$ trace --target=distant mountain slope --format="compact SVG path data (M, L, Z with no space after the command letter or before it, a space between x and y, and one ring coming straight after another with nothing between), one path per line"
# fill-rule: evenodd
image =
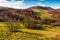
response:
M34 8L46 10L52 9L54 8L48 7L39 6L35 6L30 8L33 8L36 9Z
M57 24L58 23L59 25L60 21L59 22L60 18L60 10L55 9L48 7L36 6L34 7L33 7L25 9L19 9L7 8L3 8L5 7L0 8L0 22L35 22L40 24L42 21L43 19L43 23L45 21L48 22L46 20L50 21L53 20L52 22ZM57 20L58 20L58 21L57 22ZM50 24L51 24L51 23L50 22Z

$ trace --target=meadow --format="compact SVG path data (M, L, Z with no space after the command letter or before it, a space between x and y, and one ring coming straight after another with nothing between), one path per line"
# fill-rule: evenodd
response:
M24 25L19 22L12 22L14 23L10 22L0 22L0 40L60 40L60 27L59 26L57 27L47 27L43 30L41 30L29 29L25 27L24 26Z

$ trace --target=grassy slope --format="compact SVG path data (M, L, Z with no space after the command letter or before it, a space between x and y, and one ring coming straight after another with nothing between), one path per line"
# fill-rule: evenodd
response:
M48 13L49 11L48 10L36 9L32 9L33 11L39 13L40 17L43 19L47 18L51 18L52 14Z
M27 28L20 29L20 31L22 31L22 32L13 32L13 33L10 33L7 25L6 25L6 23L2 23L2 22L0 23L0 37L1 37L0 40L5 39L5 40L9 40L10 39L10 40L16 40L19 39L19 40L54 40L52 38L56 37L57 35L60 35L60 31L59 31L60 29L59 29L60 27L56 27L56 28L46 28L47 30L32 30L32 29L27 29ZM7 34L9 35L7 38ZM9 33L8 32L9 32ZM6 34L7 33L7 34Z
M6 25L10 23L8 22L0 22L0 40L3 40L1 39L6 40L59 40L60 38L60 27L56 27L48 28L44 28L47 30L37 30L29 29L25 28L23 24L19 23L21 24L17 26L21 26L17 29L21 32L12 32L14 33L9 32L9 28L7 27L10 25ZM35 10L31 9L35 12L37 12L41 14L40 17L44 19L45 18L49 18L53 15L51 14L48 14L48 12L49 11L43 10L33 9ZM17 23L15 21L16 24L14 25L17 25ZM47 17L47 13L48 15ZM13 22L12 24L14 24Z

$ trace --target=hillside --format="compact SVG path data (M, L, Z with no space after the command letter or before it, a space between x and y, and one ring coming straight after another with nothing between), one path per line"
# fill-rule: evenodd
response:
M59 32L60 28L60 10L58 9L54 9L49 7L35 6L37 7L33 7L25 9L20 9L6 8L0 8L0 40L60 40L60 30Z
M13 9L13 8L4 8L2 7L2 8L0 8L0 22L24 22L25 23L27 21L27 22L34 22L38 24L44 23L45 21L48 24L47 22L50 22L49 24L59 25L60 22L59 20L60 20L60 10L59 9L54 9L49 7L36 6L36 7L27 8L27 9ZM51 22L50 21L51 21Z

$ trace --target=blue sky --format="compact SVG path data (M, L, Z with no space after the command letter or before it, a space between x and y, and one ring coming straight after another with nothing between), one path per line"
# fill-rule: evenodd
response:
M0 6L13 8L22 9L28 8L34 6L48 6L56 9L59 8L60 8L60 0L0 0Z

